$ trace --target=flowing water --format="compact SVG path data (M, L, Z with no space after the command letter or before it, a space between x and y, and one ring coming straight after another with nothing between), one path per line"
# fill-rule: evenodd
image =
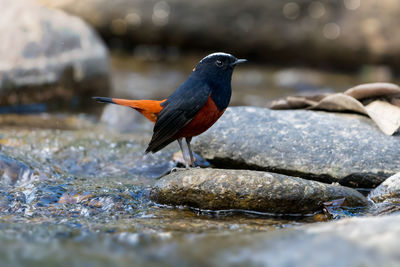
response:
M149 190L159 177L178 165L173 156L179 147L175 144L155 154L143 154L151 134L151 123L140 121L134 131L121 133L99 122L97 117L92 115L49 114L35 115L1 115L0 141L1 145L0 158L1 173L0 190L0 264L14 266L29 264L31 266L77 265L94 266L197 265L207 264L228 265L234 262L234 251L239 248L246 248L261 232L267 240L286 235L290 229L306 224L360 214L341 210L303 216L285 216L239 211L205 211L182 207L161 206L148 199ZM280 70L249 65L245 66L236 73L233 80L233 104L259 105L264 106L273 98L316 89L323 91L340 90L349 86L357 79L339 74L325 74L317 75L305 70ZM113 96L148 98L161 98L167 96L185 77L192 61L164 64L129 60L116 55L113 59ZM321 88L328 76L333 79L329 87ZM288 82L289 78L298 86L292 87Z

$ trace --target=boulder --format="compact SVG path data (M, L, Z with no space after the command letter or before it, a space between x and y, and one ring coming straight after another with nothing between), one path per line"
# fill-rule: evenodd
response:
M50 9L41 6L35 2L27 0L18 0L14 1L0 0L0 5L3 7L0 12L0 39L2 40L0 50L0 105L26 105L35 103L48 104L43 108L38 107L42 111L51 108L58 108L62 105L69 107L84 106L85 103L93 103L89 97L94 94L105 94L109 91L108 78L109 73L108 64L108 50L94 31L84 22L79 18L69 15L62 11Z
M337 185L332 185L279 174L255 171L241 170L201 169L193 169L174 172L160 179L152 189L151 198L158 203L176 205L186 205L197 208L209 210L224 210L229 209L248 210L280 214L308 214L322 209L322 203L336 199L345 198L348 206L367 206L367 201L361 194L353 189Z
M211 163L218 167L231 168L241 168L270 171L329 183L334 182L353 187L376 187L388 177L400 171L400 136L387 136L378 129L370 119L357 115L298 110L275 111L264 108L248 107L235 107L228 109L218 122L209 130L195 139L193 146L194 150Z
M381 0L378 5L375 0L351 1L323 1L303 0L281 1L268 0L264 1L256 0L245 1L237 0L223 0L219 1L207 0L192 2L181 0L168 1L148 0L120 0L116 1L98 0L79 1L75 0L38 0L48 6L61 8L83 18L97 29L103 37L111 43L156 44L164 46L218 50L223 47L240 56L251 56L260 60L283 62L296 62L300 60L322 64L326 62L347 67L358 66L363 63L385 63L398 66L400 54L400 37L390 32L397 26L397 18L400 13L400 7L394 0Z

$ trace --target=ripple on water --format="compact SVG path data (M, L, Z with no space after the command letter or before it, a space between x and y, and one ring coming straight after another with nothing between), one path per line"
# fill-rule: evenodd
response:
M127 263L131 265L148 263L149 258L161 261L171 255L171 265L184 258L186 253L176 252L176 247L182 249L182 243L191 245L193 241L203 238L210 239L200 249L207 247L217 249L219 245L212 245L216 237L248 236L254 233L269 232L317 221L327 220L326 214L299 217L293 216L281 216L234 210L222 211L208 211L192 209L187 207L170 207L157 205L149 200L149 189L157 178L177 165L172 156L178 149L175 144L159 153L147 155L143 153L146 146L147 138L93 130L58 130L40 129L15 129L1 129L0 134L3 147L0 156L0 166L2 170L10 170L10 179L5 179L4 172L0 185L0 264L25 264L33 259L39 264L53 262L69 265L86 263L91 264L115 265ZM24 259L20 259L21 251L25 254ZM198 257L191 254L191 259Z

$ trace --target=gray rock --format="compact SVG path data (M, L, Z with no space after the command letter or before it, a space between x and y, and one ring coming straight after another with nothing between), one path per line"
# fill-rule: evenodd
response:
M323 202L346 197L347 206L367 206L367 200L358 192L350 188L306 180L300 178L265 172L241 170L199 169L192 170L178 171L164 177L155 184L150 197L155 201L162 204L183 205L204 209L217 210L232 209L249 210L282 214L305 214L314 212L321 209Z
M169 253L167 258L173 258L175 254L184 255L184 259L190 259L194 255L208 255L203 258L202 264L206 266L316 266L399 266L400 258L398 246L398 240L400 236L400 215L395 216L389 216L345 219L327 223L313 224L292 229L284 229L277 231L267 231L263 233L256 233L250 236L240 235L217 235L218 237L213 239L206 237L187 240L174 247L174 253ZM200 249L193 251L193 245Z
M0 12L0 38L2 42L0 49L0 104L4 105L9 104L15 105L37 103L51 103L59 108L60 103L70 105L82 104L89 100L89 96L95 93L104 94L109 90L108 79L109 72L108 65L108 54L107 49L95 32L84 22L79 18L68 15L62 11L49 9L29 0L18 0L14 1L0 0L0 5L3 7Z
M39 0L44 4L54 7L58 7L83 18L96 28L105 39L112 41L116 39L128 43L170 45L180 47L218 50L224 46L231 52L238 52L269 61L286 62L290 61L327 62L331 64L354 65L359 66L360 63L387 63L397 66L400 53L400 37L389 33L391 29L396 28L396 20L400 13L400 6L391 0L380 0L378 9L375 0L355 1L322 1L304 0L282 1L268 0L264 1L256 0L243 1L239 0L205 0L195 3L182 0L167 1L149 0L120 0L116 1L98 0Z
M386 180L380 185L372 191L370 193L368 197L374 202L376 203L385 202L395 203L400 204L400 173L397 173Z
M232 168L242 168L271 171L326 182L338 182L343 185L355 187L376 187L388 177L400 171L400 138L396 136L386 136L368 118L357 115L340 114L300 110L274 111L265 108L245 107L235 107L228 109L219 121L210 130L196 138L193 146L194 150L217 167Z

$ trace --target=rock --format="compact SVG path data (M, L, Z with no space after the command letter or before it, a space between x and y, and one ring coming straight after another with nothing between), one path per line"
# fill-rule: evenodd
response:
M68 15L62 11L45 8L32 1L26 0L18 0L14 1L0 0L2 8L0 12L0 38L2 42L0 49L0 105L21 105L23 109L28 105L34 103L46 103L47 107L38 107L42 111L51 108L60 109L60 104L69 108L78 106L85 107L87 103L95 103L88 97L94 94L106 94L109 89L108 81L109 77L108 60L108 54L107 49L94 31L79 18Z
M345 219L326 223L313 224L289 229L282 229L278 231L267 231L263 233L256 233L249 236L243 235L234 235L228 236L219 234L213 239L207 236L185 240L175 247L172 254L169 250L165 256L170 259L177 255L183 255L181 262L185 262L190 265L199 261L192 261L193 255L208 255L202 258L201 265L210 266L294 266L302 265L309 266L398 266L400 262L398 246L398 239L400 235L400 215L389 216ZM196 252L192 249L196 246Z
M242 168L271 171L330 183L335 182L354 187L376 187L388 177L400 171L400 136L386 136L367 118L357 115L331 113L299 110L273 111L265 108L245 107L235 107L228 109L219 121L209 130L194 140L193 149L211 163L218 167L231 168Z
M398 174L391 176L376 188L369 193L368 198L373 204L369 206L368 213L375 216L380 215L386 215L400 212L400 185L399 181L400 177L400 172Z
M194 169L174 172L158 181L152 190L151 199L161 204L184 205L209 210L221 210L230 209L249 210L281 214L308 214L321 209L323 202L346 197L347 206L367 206L367 201L360 193L350 188L306 180L300 178L265 172L241 170L201 169Z
M387 202L400 204L400 173L398 173L394 175L385 180L385 181L372 191L370 193L368 196L372 201L376 203Z
M400 51L400 37L390 33L390 29L396 28L396 19L400 13L400 7L391 0L380 0L378 6L374 0L354 1L326 1L300 0L287 1L231 0L218 1L208 0L194 3L182 0L178 1L138 0L134 1L124 0L115 1L99 0L84 1L72 0L38 0L48 6L61 8L83 18L96 28L110 43L124 42L130 44L152 44L167 45L192 49L196 48L218 50L224 46L231 52L271 61L282 62L327 62L348 67L368 63L385 63L398 66Z

